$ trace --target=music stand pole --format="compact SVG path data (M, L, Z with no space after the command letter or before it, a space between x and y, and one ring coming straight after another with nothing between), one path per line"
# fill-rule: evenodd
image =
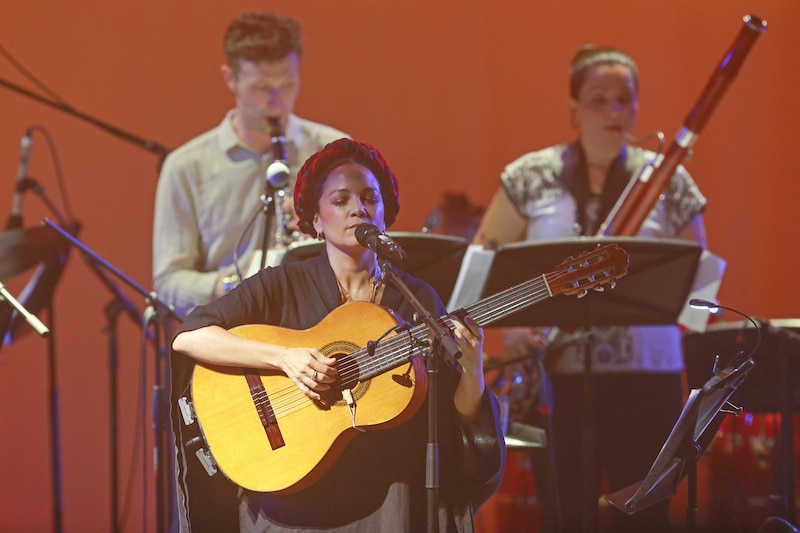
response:
M701 451L696 444L692 446L692 451L687 460L687 509L686 513L687 529L690 532L697 532L699 512L697 492L697 462L701 454Z
M792 405L791 378L792 362L788 347L793 341L800 347L800 335L767 323L767 331L779 334L780 342L776 351L776 360L779 378L778 390L780 417L781 421L779 439L779 461L781 472L777 475L780 492L782 517L794 525L797 525L796 504L796 490L794 477L795 467L793 453L793 428Z

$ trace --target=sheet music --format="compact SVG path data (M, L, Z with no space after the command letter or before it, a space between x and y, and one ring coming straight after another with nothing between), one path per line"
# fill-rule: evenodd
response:
M692 309L688 304L689 300L696 298L715 302L726 266L725 260L707 250L703 250L699 260L694 281L686 302L677 320L678 324L683 326L692 331L701 332L705 331L710 315L707 310Z
M265 267L270 266L276 266L282 263L286 254L290 251L301 247L308 246L320 245L321 243L315 239L306 238L291 242L288 246L268 249ZM262 254L262 250L256 249L253 253L251 261L245 274L245 279L258 272L260 266Z
M447 307L449 311L457 310L475 302L481 298L484 286L495 254L494 250L487 250L478 244L472 244L467 247L451 297Z
M275 266L281 263L287 250L286 248L282 248L276 249L272 248L267 250L267 259L265 263L265 267L270 266ZM261 259L263 254L262 250L258 249L253 252L252 259L247 270L244 275L246 279L258 272L261 263Z

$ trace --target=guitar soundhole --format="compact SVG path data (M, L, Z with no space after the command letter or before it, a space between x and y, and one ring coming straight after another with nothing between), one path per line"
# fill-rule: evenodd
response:
M370 384L369 380L363 382L358 380L359 372L358 364L355 358L351 354L359 350L361 347L349 341L335 341L321 348L320 351L327 356L337 358L340 375L340 389L350 389L354 400L358 400L364 396L369 388ZM342 397L340 392L337 392L335 406L347 406L346 402Z

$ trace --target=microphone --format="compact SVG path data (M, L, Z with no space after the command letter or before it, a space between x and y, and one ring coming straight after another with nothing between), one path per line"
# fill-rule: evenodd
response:
M17 179L12 200L11 212L7 221L6 230L20 228L22 225L22 199L25 188L25 180L27 173L30 153L33 141L30 130L28 128L21 139L21 148L20 159L17 171Z
M266 172L266 178L268 187L276 190L285 188L288 185L290 173L289 167L282 161L276 160L269 165Z
M274 189L280 189L284 188L288 185L290 176L290 170L287 164L287 157L285 147L285 137L279 119L274 117L268 118L271 141L271 150L273 158L273 162L267 167L266 177L268 186Z
M355 234L357 241L363 246L377 253L378 255L391 260L403 260L408 256L399 244L390 237L384 233L380 232L376 226L368 223L362 223L356 227Z

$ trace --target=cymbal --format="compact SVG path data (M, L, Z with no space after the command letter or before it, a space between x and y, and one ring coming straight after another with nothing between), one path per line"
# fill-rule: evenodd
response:
M67 245L53 228L45 226L40 227L12 229L0 234L0 280L4 280L15 276L31 268L40 262L52 259L61 254Z

